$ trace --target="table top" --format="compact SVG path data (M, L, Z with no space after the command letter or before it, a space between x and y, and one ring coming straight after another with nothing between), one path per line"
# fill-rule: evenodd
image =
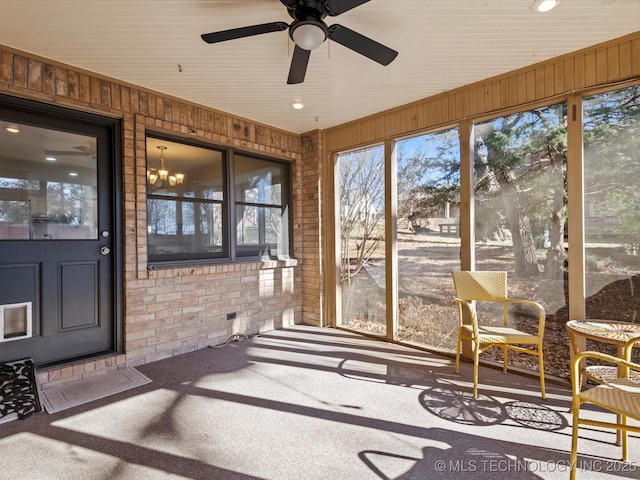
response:
M601 341L618 344L623 344L635 337L640 337L640 323L628 323L609 320L600 320L594 319L592 320L572 320L566 323L567 329L573 332L588 338Z

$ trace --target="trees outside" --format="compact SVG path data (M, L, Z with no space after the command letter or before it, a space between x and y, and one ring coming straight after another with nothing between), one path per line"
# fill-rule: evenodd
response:
M476 268L509 270L510 286L527 298L535 299L544 304L549 316L548 328L555 329L548 341L557 343L549 351L552 357L567 357L557 349L567 347L563 323L567 316L565 289L567 202L566 180L567 160L567 104L558 104L502 116L474 125L474 172L476 251ZM447 218L452 223L457 222L459 200L459 141L457 128L396 142L397 161L399 289L398 301L402 336L410 329L421 336L406 335L401 338L451 349L454 344L453 327L447 323L454 312L450 305L450 271L459 267L459 238L434 229L434 221ZM636 187L640 166L640 85L585 98L584 122L587 283L591 283L588 310L611 319L623 313L610 295L605 303L600 292L620 279L640 275L640 189ZM367 276L370 288L364 296L361 290L350 292L364 307L358 317L371 320L374 316L366 314L376 308L379 322L384 323L384 171L382 146L339 156L342 285ZM544 358L550 368L560 363L553 358ZM616 301L625 306L625 294ZM562 365L552 372L562 374Z
M546 278L555 279L562 278L564 261L563 235L566 212L566 185L565 178L567 153L566 136L566 104L560 104L501 117L475 126L474 170L475 178L477 240L510 238L514 263L514 274L518 277L526 278L539 276L544 272ZM541 247L546 248L546 258L541 261L537 250Z
M459 133L457 128L400 141L397 145L397 180L398 202L398 220L414 231L424 230L428 225L428 220L437 217L449 218L451 205L459 204L459 171L460 167L459 152Z
M585 209L585 283L587 292L586 311L589 318L607 318L630 321L638 321L640 311L634 286L640 273L640 192L637 185L640 172L640 85L630 87L596 95L585 99L583 113Z
M61 223L72 225L84 225L87 221L88 216L93 224L94 214L88 215L88 202L95 198L95 193L93 187L80 184L70 183L46 182L47 212L48 217L55 218Z
M397 142L398 224L397 244L398 258L398 339L448 349L455 348L457 325L456 311L450 301L454 294L451 281L451 270L459 270L460 256L459 222L460 182L460 145L459 130L455 128L422 135Z
M474 163L478 240L508 239L512 241L516 275L522 277L539 276L543 271L548 278L561 278L564 261L564 232L566 197L565 179L567 151L566 140L566 104L560 104L501 117L475 126ZM439 214L450 205L459 203L459 138L455 128L433 139L413 142L402 142L398 148L398 222L406 224L413 230L424 228L428 219ZM341 155L339 164L342 259L341 272L345 280L358 273L364 263L378 247L383 230L380 221L383 212L384 170L382 153L373 148ZM537 252L539 244L546 249L546 258L541 262Z
M341 259L340 270L342 282L350 282L353 277L358 274L370 259L378 253L384 236L384 151L382 147L374 147L341 155L339 159L339 204L341 251Z
M350 327L374 333L383 334L385 330L384 308L385 302L384 268L385 268L384 239L385 218L384 213L384 146L377 146L339 155L337 162L337 173L339 184L339 205L338 209L340 242L340 263L339 267L342 304L341 323Z
M64 227L85 227L89 230L94 229L96 214L95 187L80 184L6 178L0 178L0 190L4 191L4 198L0 203L0 222L11 227L18 238L43 239L64 238L68 235L74 235L79 234L80 230L71 230ZM83 232L80 238L85 238L89 233Z
M640 172L640 86L635 86L598 95L585 99L584 118L585 184L585 203L587 210L586 226L591 230L588 234L596 240L598 236L610 239L614 236L617 243L623 244L629 254L638 255L640 239L640 192L637 186L637 179Z
M24 191L36 190L39 186L39 182L30 180L0 177L0 189L4 192L2 200L0 200L0 221L10 225L16 225L28 227L31 221L30 201L25 199Z

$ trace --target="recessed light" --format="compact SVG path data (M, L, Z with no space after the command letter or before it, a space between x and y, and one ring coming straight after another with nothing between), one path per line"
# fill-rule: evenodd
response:
M548 12L556 7L560 4L561 0L536 0L530 5L530 10L537 13L543 13Z
M20 130L18 126L12 125L10 125L6 127L6 131L10 132L11 133L20 133Z
M78 176L78 173L74 172L70 172L69 175L69 176L76 177Z
M47 156L46 158L45 156L45 160L53 162L56 161L56 158L51 156Z
M295 101L290 104L290 106L293 108L297 110L304 108L305 104L301 101Z

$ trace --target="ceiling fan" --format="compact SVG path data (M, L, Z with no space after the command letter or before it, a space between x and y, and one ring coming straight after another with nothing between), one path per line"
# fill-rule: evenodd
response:
M86 157L89 162L95 161L97 156L90 148L84 145L72 147L72 150L45 150L45 155L51 157Z
M371 0L280 0L294 20L290 25L284 22L274 22L220 31L201 35L202 39L209 44L289 29L289 35L295 44L287 84L301 84L304 80L311 51L318 47L328 39L332 40L382 65L386 66L396 58L398 52L350 29L338 24L327 26L323 19L329 16L338 16Z

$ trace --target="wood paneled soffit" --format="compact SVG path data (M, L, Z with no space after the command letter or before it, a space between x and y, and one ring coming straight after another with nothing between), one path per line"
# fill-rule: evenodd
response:
M336 152L450 124L466 119L492 115L522 106L548 103L555 98L563 99L570 93L588 92L619 83L640 80L640 31L632 34L565 55L493 77L361 119L325 130L325 146L328 152Z

